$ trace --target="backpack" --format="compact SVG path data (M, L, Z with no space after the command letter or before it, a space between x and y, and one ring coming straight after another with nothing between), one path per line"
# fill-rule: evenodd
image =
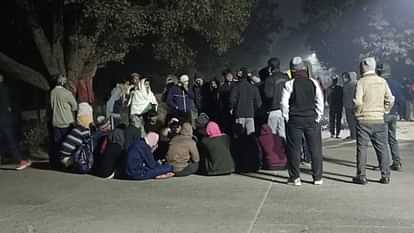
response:
M94 161L93 148L92 141L90 137L84 139L83 143L79 146L73 155L73 166L74 172L80 173L81 174L85 174L89 173L92 169Z

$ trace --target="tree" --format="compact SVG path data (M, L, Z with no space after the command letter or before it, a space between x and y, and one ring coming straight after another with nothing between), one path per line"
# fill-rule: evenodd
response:
M80 80L93 78L98 64L104 64L109 61L117 61L122 60L131 48L139 48L145 45L152 44L154 56L158 59L166 61L172 68L177 69L191 65L198 48L191 46L191 39L196 38L203 41L210 48L221 54L241 41L241 34L247 26L254 0L179 0L175 1L161 0L49 0L45 1L23 0L16 0L14 6L24 12L26 22L35 46L39 53L46 71L42 79L44 84L51 81L49 77L62 73L66 74L73 86ZM13 67L16 71L17 61L6 63L0 59L0 69L7 70ZM39 72L35 73L35 68L26 70L26 76L39 78ZM43 85L42 89L47 89L47 85ZM33 75L27 75L30 71Z

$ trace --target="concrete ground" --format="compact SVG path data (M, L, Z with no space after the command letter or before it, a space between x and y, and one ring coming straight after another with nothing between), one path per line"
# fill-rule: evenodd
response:
M355 144L326 138L324 145L325 160L324 165L325 173L323 186L313 186L311 176L304 173L302 177L305 182L300 188L286 185L287 171L271 172L265 171L253 174L218 177L193 176L159 181L134 181L104 180L91 176L69 174L46 170L41 164L21 172L7 170L8 166L3 166L0 172L0 233L165 233L301 233L414 233L414 191L413 184L414 172L413 139L412 134L414 127L412 123L402 123L400 132L407 132L400 136L403 171L392 173L391 185L384 185L377 183L381 175L370 166L368 172L369 184L365 186L355 185L350 182L355 172ZM369 165L378 164L371 149Z

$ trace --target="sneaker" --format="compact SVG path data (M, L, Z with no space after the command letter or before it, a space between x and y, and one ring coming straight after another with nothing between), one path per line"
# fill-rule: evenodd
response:
M311 169L311 167L312 167L310 162L302 161L300 164L300 168L305 169Z
M400 171L402 167L401 162L393 162L393 163L390 168L395 171Z
M107 180L112 179L115 177L115 172L113 172L110 176L103 178Z
M362 185L366 185L368 182L366 178L367 177L357 177L359 176L355 177L354 176L353 181L354 183Z
M382 184L389 184L390 182L390 177L383 177L378 181Z
M16 168L16 170L23 170L31 166L32 162L29 160L21 160L19 164Z
M301 186L302 184L302 183L300 178L296 178L295 180L289 179L288 180L288 184L295 186Z
M72 161L71 157L64 157L61 161L64 167L67 168L71 166L73 162Z
M322 185L323 183L323 179L319 179L321 180L314 180L314 185Z

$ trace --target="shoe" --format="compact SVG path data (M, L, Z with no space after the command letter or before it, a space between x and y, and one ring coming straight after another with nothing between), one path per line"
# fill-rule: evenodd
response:
M337 134L336 139L340 139L342 138L338 135Z
M109 180L114 178L115 177L115 173L114 171L111 175L103 179Z
M295 180L289 179L288 180L288 184L295 186L301 186L302 184L302 183L300 178L296 178Z
M65 168L67 168L71 166L73 162L71 157L64 157L61 161L61 162Z
M311 167L312 167L310 162L308 162L302 161L300 164L300 168L305 169L311 169Z
M323 183L323 179L319 179L321 180L314 180L314 185L322 185Z
M368 182L366 178L367 177L354 177L353 180L354 183L362 185L366 185Z
M395 171L400 171L402 167L402 166L400 162L393 162L393 163L390 168Z
M389 184L390 182L390 177L383 177L378 181L382 184Z
M23 170L31 166L32 164L33 163L29 160L21 160L19 164L16 168L16 170Z

